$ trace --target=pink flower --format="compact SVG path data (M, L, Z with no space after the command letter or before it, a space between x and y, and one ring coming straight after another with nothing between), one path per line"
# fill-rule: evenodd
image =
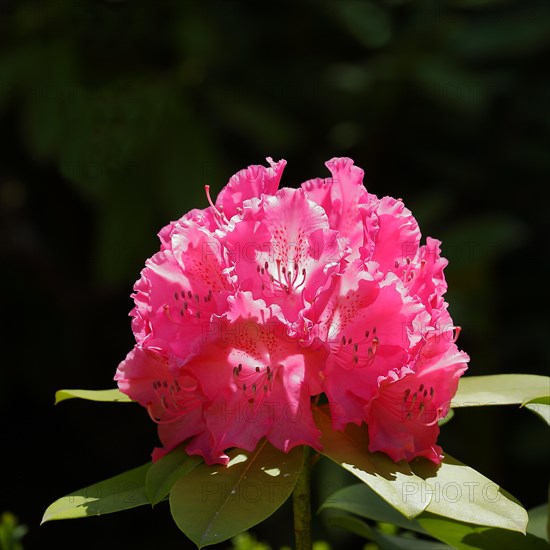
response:
M442 449L435 443L439 432L437 421L447 415L452 397L456 392L459 378L466 369L467 356L456 348L453 326L449 326L446 330L439 332L435 330L427 335L417 353L412 356L408 365L391 370L387 374L378 377L376 394L364 407L366 421L368 425L370 438L369 449L373 451L379 450L385 452L396 462L402 459L410 460L418 456L423 456L436 463L440 462Z
M446 288L438 241L430 239L421 247L418 224L400 200L369 194L363 185L363 171L345 157L327 162L332 178L308 180L299 189L278 188L285 162L268 160L271 167L251 166L232 177L213 204L207 187L209 208L194 210L160 230L161 250L148 260L135 287L132 326L137 344L120 365L115 376L121 390L143 405L157 425L162 447L154 452L155 459L184 441L188 453L203 456L207 463L227 462L226 450L232 446L252 450L263 437L285 452L302 443L319 449L320 434L312 415L311 398L325 392L330 404L334 429L343 429L349 422L368 424L371 450L382 450L395 460L425 456L437 463L440 459L437 420L445 415L468 357L455 346L453 326L442 297Z

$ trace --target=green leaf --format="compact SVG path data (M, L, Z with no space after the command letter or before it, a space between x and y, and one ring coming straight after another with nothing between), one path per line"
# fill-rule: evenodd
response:
M117 389L99 390L62 389L64 390L58 390L55 395L55 405L67 399L78 398L88 400L106 402L132 402L132 400L126 395L121 392Z
M352 513L374 521L392 524L402 528L425 534L425 530L413 519L409 520L377 494L366 484L355 484L344 488L336 492L326 499L319 509L319 511L327 509L334 509Z
M549 534L550 528L549 520L550 516L550 509L548 503L536 507L531 509L528 511L529 521L526 532L550 542L550 538Z
M526 408L534 413L547 423L550 426L550 405L543 403L531 402L526 404L525 405L525 409Z
M441 418L438 422L438 425L441 426L445 425L448 422L453 418L454 414L454 413L453 409L449 409L445 417Z
M530 399L530 400L525 402L524 405L531 404L541 404L550 405L550 395L546 395L546 396L539 397L534 399Z
M108 479L76 491L57 500L49 506L45 512L41 523L54 520L79 518L116 512L144 505L149 503L145 489L146 474L152 463L148 463L144 465Z
M173 518L180 529L200 548L226 540L254 526L273 514L284 502L292 492L303 463L303 447L298 447L286 454L270 445L263 439L253 452L237 449L229 452L230 461L227 466L200 464L176 482L170 493L170 505Z
M430 535L456 548L467 549L500 550L526 548L537 550L544 548L540 541L535 537L536 533L526 536L514 531L489 527L482 527L424 512L414 520L408 520L398 514L365 485L354 485L336 492L322 505L321 509L333 508L353 513L377 522L390 523L404 529ZM411 548L424 548L414 544L425 543L427 548L428 541L414 540L410 543L410 538L405 542L398 537L390 537L387 541L380 538L389 536L365 525L371 531L360 533L357 527L358 520L354 517L355 522L350 522L347 517L342 527L362 536L368 535L382 548L407 548L402 545L412 544ZM433 488L441 493L432 495L432 501L445 498L446 490L434 483ZM333 524L333 518L328 520ZM340 524L338 518L335 524Z
M524 535L517 532L502 529L476 526L463 522L448 519L427 513L416 519L429 534L459 550L548 550L548 544L543 540L530 534Z
M450 548L448 545L428 540L416 538L412 536L406 536L388 535L375 528L372 528L363 521L353 516L347 515L329 517L327 521L329 525L342 528L366 539L374 541L381 550L447 550Z
M426 511L444 517L477 525L500 528L525 533L528 519L527 512L514 498L485 476L448 455L446 455L439 467L423 458L416 459L411 462L411 467L415 473L426 481L416 486L408 485L405 496L415 492L421 493L424 499L429 500Z
M185 452L182 446L176 448L153 464L147 472L146 481L146 491L150 502L154 505L161 501L167 497L174 483L181 477L187 474L195 467L202 462L202 458L195 456L189 456Z
M460 378L458 390L451 403L451 407L522 404L550 395L550 377L525 374L502 374L498 375L474 376Z
M525 402L522 406L530 410L545 421L546 423L550 425L550 396L543 396L541 397L535 398Z
M386 454L368 451L368 432L366 426L348 425L344 432L332 429L330 417L326 408L318 408L316 412L318 420L318 426L322 433L321 440L322 454L326 456L353 474L365 483L403 515L409 518L415 517L427 507L429 500L415 490L405 498L407 486L418 487L425 482L412 471L408 463L404 461L395 464Z
M347 515L338 515L327 517L327 525L339 527L364 538L368 540L374 540L374 536L373 529L365 522L353 516L345 514Z

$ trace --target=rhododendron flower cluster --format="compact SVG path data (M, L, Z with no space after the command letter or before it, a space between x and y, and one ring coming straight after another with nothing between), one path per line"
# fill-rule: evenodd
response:
M202 456L208 464L228 462L225 451L234 446L252 451L262 437L285 452L300 444L320 449L320 432L315 422L312 398L324 394L328 400L333 428L341 430L351 423L368 425L369 450L386 452L394 461L423 456L438 464L442 449L436 444L439 420L446 415L469 357L455 346L457 333L443 298L446 288L443 270L447 262L440 256L440 242L430 238L421 246L418 223L400 199L371 195L363 185L363 171L348 158L335 158L326 163L332 177L307 181L298 188L278 188L286 162L268 160L270 167L252 166L234 175L213 202L206 187L209 208L193 210L160 231L161 250L148 260L134 289L133 330L137 343L116 371L119 389L144 406L157 425L162 447L153 451L154 460L183 442L188 454Z

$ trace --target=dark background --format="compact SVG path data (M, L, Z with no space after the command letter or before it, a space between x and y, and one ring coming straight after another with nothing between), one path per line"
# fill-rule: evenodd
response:
M143 508L105 517L38 525L44 509L58 497L147 461L156 442L155 427L140 406L72 401L53 407L54 392L61 388L112 388L115 367L132 346L129 295L145 259L157 250L156 231L191 208L207 206L202 186L209 182L216 193L235 171L270 157L289 160L281 185L294 186L311 177L329 175L323 163L333 156L350 155L365 171L369 191L402 198L418 219L423 233L443 240L451 314L463 329L459 343L471 356L469 375L518 372L546 374L549 356L547 312L548 272L549 76L543 68L549 47L550 7L545 0L363 1L359 0L242 2L233 0L199 1L4 0L0 7L0 256L2 292L0 404L2 444L0 511L10 510L29 528L24 548L184 548L187 541L171 521L166 502L153 511ZM442 447L511 491L528 509L547 500L549 448L546 426L529 411L508 407L460 410L442 432ZM292 544L288 506L253 532L274 545ZM338 473L322 464L315 480L319 497L340 483ZM319 518L315 523L315 536L329 538L335 548L343 547L342 532L327 531Z

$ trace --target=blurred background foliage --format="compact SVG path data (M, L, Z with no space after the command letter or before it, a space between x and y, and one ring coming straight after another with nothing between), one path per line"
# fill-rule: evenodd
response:
M156 440L155 429L141 408L117 404L68 403L53 409L54 390L64 387L111 388L114 369L133 344L129 325L130 291L146 258L157 250L156 231L191 208L206 206L204 183L218 191L233 172L270 156L289 160L282 185L295 186L307 178L328 175L323 163L333 156L350 155L365 171L369 191L403 198L419 220L423 233L443 240L452 316L463 329L459 344L472 356L470 375L503 372L548 373L548 317L542 300L548 296L549 75L543 68L549 50L550 4L545 0L310 0L254 2L231 0L4 0L0 6L0 250L3 303L0 395L4 458L0 510L12 510L28 528L25 548L108 548L114 540L120 549L186 546L164 506L82 521L37 526L44 508L58 496L147 461ZM527 411L501 408L460 410L441 433L444 448L504 486L529 507L545 502L550 451L544 424ZM254 532L274 546L292 543L287 507ZM321 461L316 482L318 499L345 484L344 474ZM342 531L330 531L318 518L314 536L330 540L335 548L353 544Z

